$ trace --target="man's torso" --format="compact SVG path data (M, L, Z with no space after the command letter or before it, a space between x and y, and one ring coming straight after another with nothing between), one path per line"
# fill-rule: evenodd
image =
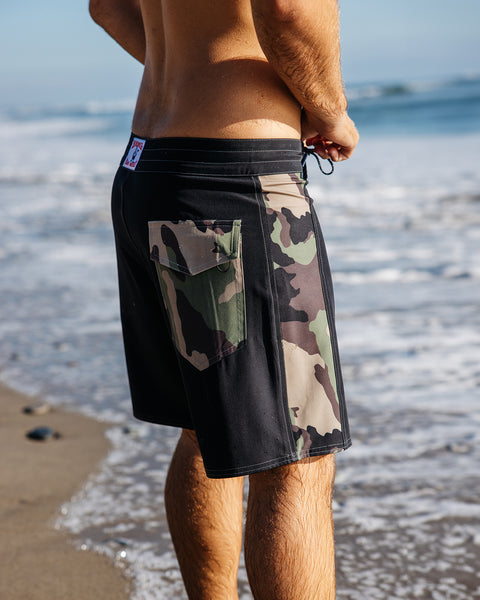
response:
M256 36L249 0L140 0L146 35L147 47L144 72L133 123L133 132L143 137L288 138L300 138L300 107L288 89L267 62Z

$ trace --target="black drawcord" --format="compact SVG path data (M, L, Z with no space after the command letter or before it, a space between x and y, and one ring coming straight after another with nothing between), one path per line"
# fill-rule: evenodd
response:
M306 182L307 178L307 172L306 163L308 155L313 155L316 160L320 170L324 175L331 175L334 171L334 166L333 162L329 157L327 160L331 168L329 172L324 170L320 161L320 157L315 151L314 146L304 146L303 151L302 160L301 160L303 171L303 177Z

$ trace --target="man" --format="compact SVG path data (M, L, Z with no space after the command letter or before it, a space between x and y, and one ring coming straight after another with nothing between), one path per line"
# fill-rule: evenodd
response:
M90 0L90 15L127 51L145 65L132 127L133 133L115 179L112 206L117 248L123 332L134 412L138 418L183 428L166 481L165 503L170 530L189 599L226 600L237 598L237 571L242 539L243 476L250 475L245 535L245 560L253 596L258 600L333 600L335 596L334 551L331 499L335 468L333 453L350 445L335 335L331 281L319 224L301 174L302 140L307 140L320 156L337 162L351 157L359 137L347 113L340 70L337 0Z

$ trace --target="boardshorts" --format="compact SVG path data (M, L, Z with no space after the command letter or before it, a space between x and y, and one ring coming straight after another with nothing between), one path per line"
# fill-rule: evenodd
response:
M171 138L143 139L132 135L115 177L112 196L112 211L117 254L122 327L134 416L141 420L195 430L208 477L218 478L240 476L272 468L305 458L339 451L351 446L334 320L334 301L331 277L319 222L306 188L301 141L290 139L236 139Z

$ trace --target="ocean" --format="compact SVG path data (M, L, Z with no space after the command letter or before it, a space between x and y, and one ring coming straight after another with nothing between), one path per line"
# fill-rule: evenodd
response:
M335 501L338 600L390 600L403 599L468 600L480 597L480 456L479 443L480 407L480 75L437 81L362 84L348 87L350 112L362 135L354 158L336 166L334 175L325 178L309 158L310 188L328 246L336 291L337 323L353 441L352 448L338 456ZM31 99L21 105L0 107L0 379L12 387L111 424L107 434L114 447L100 469L73 499L62 506L56 526L74 532L79 547L111 555L135 580L134 600L186 599L169 536L162 501L165 474L179 432L132 419L119 320L115 256L109 208L111 182L129 135L134 100L44 106ZM240 600L251 600L242 561L239 586Z

